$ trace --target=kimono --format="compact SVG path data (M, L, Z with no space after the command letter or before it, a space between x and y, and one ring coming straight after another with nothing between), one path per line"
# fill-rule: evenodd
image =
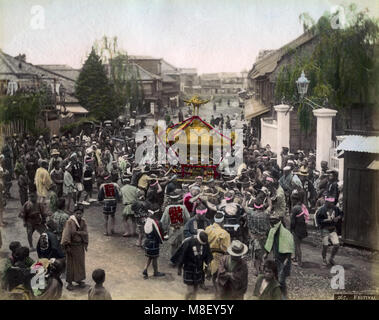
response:
M261 293L260 291L264 277L263 275L259 275L256 282L254 290L253 296L258 297L259 300L282 300L282 294L279 283L276 279L272 279L267 285L265 289Z
M99 287L95 285L95 286L89 289L88 294L88 300L112 300L112 298L109 292L103 287Z
M47 282L47 289L40 295L39 296L34 298L34 299L39 300L58 300L61 298L62 294L63 284L62 280L58 277L49 276Z
M304 208L300 205L296 205L292 208L291 215L291 225L290 229L293 234L301 240L308 236L306 223L305 216L303 213Z
M172 250L172 255L176 251L181 244L183 240L183 227L186 222L190 219L190 215L187 209L184 205L175 204L171 205L168 205L165 209L161 218L162 227L165 232L169 232L169 242L171 246Z
M303 187L301 182L297 175L294 175L291 173L286 176L284 175L279 179L279 183L282 188L287 196L290 196L291 192L297 187L302 189Z
M282 288L282 292L286 290L285 279L290 275L291 269L291 254L295 254L295 247L293 235L292 236L291 232L284 227L281 222L279 222L271 228L264 248L269 254L273 249L273 254L275 262L277 265L279 282Z
M138 200L138 189L136 186L130 185L126 185L121 188L121 189L122 200L125 207L123 211L123 215L126 219L129 215L134 215L134 213L131 208L133 203Z
M55 232L59 241L61 241L63 231L66 223L69 218L69 216L66 212L59 210L58 210L54 212L50 219L53 220L56 226Z
M54 169L52 170L51 170L50 174L52 181L56 184L57 188L57 193L58 197L61 197L63 194L63 186L64 174L62 170L63 169L57 169L59 170Z
M37 254L39 259L44 258L49 259L53 258L57 259L61 259L64 258L64 254L62 250L59 242L56 235L50 231L46 231L47 236L48 240L48 245L46 248L42 247L41 242L41 241L38 242L37 247Z
M40 197L47 197L48 193L48 191L53 182L52 181L50 175L46 169L42 168L38 168L35 175L35 179L34 179L37 190L37 195Z
M183 203L186 207L189 213L192 214L194 210L195 204L190 202L190 199L192 199L192 197L191 193L188 193L184 195L183 199Z
M92 177L93 175L93 170L91 166L87 165L84 168L83 178L83 182L84 190L88 193L86 194L91 194L93 185Z
M213 257L208 244L202 245L197 238L197 236L192 236L192 237L185 239L182 244L173 256L172 255L171 261L172 263L178 265L180 269L183 265L183 280L185 284L190 285L198 285L204 283L204 279L205 277L203 265L208 264L212 261Z
M45 226L44 225L46 220L47 214L44 206L40 203L32 203L31 201L27 201L24 205L20 213L19 217L23 219L28 229L29 228L33 228L34 230L38 230L39 234L45 230Z
M274 202L273 200L273 212L277 213L281 219L282 218L285 216L286 212L286 200L284 191L282 187L280 185L276 191L276 198Z
M264 252L264 247L270 227L269 213L265 211L248 208L247 215L248 223L248 227L250 235L250 245L252 249L252 254L254 258L259 259L263 258Z
M75 217L76 216L70 216L69 220L66 223L62 235L61 245L65 249L66 253L66 281L70 283L71 281L80 282L86 278L85 265L85 250L88 245L88 238L87 225L84 219L82 218L79 223ZM70 248L69 252L67 252L67 248Z
M248 285L248 269L246 261L242 259L235 261L232 260L230 255L226 255L221 259L220 264L218 268L217 279L217 285L220 291L220 299L234 299L243 300L244 294L246 293Z
M137 233L142 234L145 223L148 216L148 211L150 207L148 203L144 201L137 200L132 204L131 209L134 213L134 215L136 219Z
M28 198L28 184L29 184L27 176L23 174L20 174L18 178L19 193L20 197L20 201L22 206L27 202Z
M195 216L188 220L184 227L183 234L184 238L188 238L194 235L197 235L199 229L205 230L211 223L210 222L207 218L199 219Z
M210 274L213 275L217 272L220 263L230 244L231 240L230 234L225 230L218 224L214 223L205 229L206 234L207 232L209 245L213 256L213 259L210 264L209 267Z
M63 192L63 195L66 196L72 194L74 191L75 186L74 183L72 176L69 171L65 171L64 174Z
M48 167L48 172L50 172L51 174L51 172L54 168L53 166L54 162L59 162L61 164L63 160L62 158L58 156L57 158L53 157L50 159ZM58 148L59 150L59 147Z
M163 242L163 233L159 225L159 222L154 219L150 218L147 218L145 224L144 229L146 236L145 242L144 245L146 256L150 258L155 258L159 256L159 247Z

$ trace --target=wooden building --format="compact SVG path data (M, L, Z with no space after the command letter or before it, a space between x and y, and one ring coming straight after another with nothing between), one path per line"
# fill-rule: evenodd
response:
M248 89L254 96L245 102L245 119L250 120L252 125L256 132L260 132L260 118L266 117L277 118L272 106L282 103L275 99L275 85L280 71L284 66L294 64L296 60L296 56L308 55L313 52L317 39L312 33L306 32L291 42L276 50L265 50L261 52L248 75ZM316 143L315 124L307 136L301 131L299 121L296 112L292 112L290 119L290 128L291 132L290 139L290 148L291 152L301 149L305 151L314 150Z
M344 179L343 202L343 210L345 215L342 232L343 240L346 243L374 250L379 250L379 136L362 136L353 135L346 136L342 143L338 146L337 150L343 151L344 163Z
M31 90L38 90L43 83L51 87L52 92L56 92L56 109L46 110L38 122L39 126L49 128L51 134L59 133L61 125L75 121L79 117L83 117L87 115L88 111L81 106L75 96L75 81L79 71L68 66L54 65L34 65L26 61L26 56L23 54L13 57L0 50L0 95L12 95L16 93ZM27 129L22 125L23 122L21 118L17 123L4 125L3 132L10 134L23 132ZM69 112L67 108L71 108ZM61 118L59 122L58 117Z

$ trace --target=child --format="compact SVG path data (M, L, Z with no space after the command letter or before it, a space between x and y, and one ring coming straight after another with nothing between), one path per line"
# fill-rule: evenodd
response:
M92 274L92 278L95 282L95 286L89 289L88 296L88 300L112 300L112 298L109 292L103 287L103 283L105 282L105 271L102 269L95 269Z
M278 281L278 272L277 267L275 262L271 260L267 260L264 264L263 271L264 269L264 273L258 276L255 286L254 290L253 297L260 300L282 300L282 295L279 282Z
M148 216L145 223L144 229L146 236L144 247L145 247L146 255L148 258L147 263L143 272L144 279L148 279L148 275L147 271L150 264L152 261L154 272L154 277L160 277L166 274L158 272L158 267L159 247L162 242L163 244L163 233L159 225L160 223L153 218L154 211L148 210L149 214L149 218Z

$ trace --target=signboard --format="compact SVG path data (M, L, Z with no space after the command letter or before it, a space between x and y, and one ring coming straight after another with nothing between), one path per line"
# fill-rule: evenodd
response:
M150 110L151 114L155 115L154 114L155 108L154 102L150 102L150 106L151 112Z

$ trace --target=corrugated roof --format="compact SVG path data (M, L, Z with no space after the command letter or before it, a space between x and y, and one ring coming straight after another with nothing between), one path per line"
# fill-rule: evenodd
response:
M349 135L351 136L346 136L345 138L340 144L337 148L337 150L340 150L356 152L377 153L379 153L379 136L369 136Z
M309 41L315 37L311 32L306 32L294 40L280 48L266 55L257 61L253 66L248 75L249 78L254 79L274 71L282 57L287 53L289 49L294 49L304 44Z

